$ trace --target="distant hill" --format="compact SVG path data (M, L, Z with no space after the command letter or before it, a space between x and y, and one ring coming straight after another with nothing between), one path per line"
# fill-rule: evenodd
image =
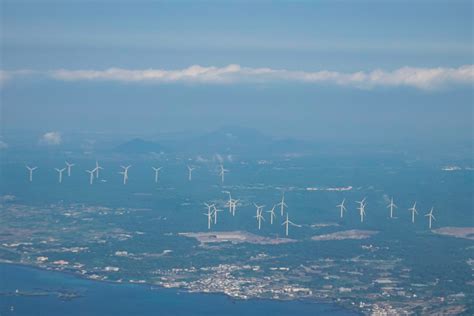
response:
M214 131L201 135L179 140L163 140L159 143L138 138L133 139L120 145L115 148L116 152L131 154L148 154L153 152L158 153L163 152L165 147L167 153L204 154L235 154L249 156L256 156L274 154L283 154L297 152L306 152L311 146L306 142L290 139L275 139L260 132L254 129L238 127L224 127Z
M135 138L116 147L114 151L122 153L140 154L153 153L151 152L160 153L163 149L161 145L155 142L151 141L147 141L139 138Z

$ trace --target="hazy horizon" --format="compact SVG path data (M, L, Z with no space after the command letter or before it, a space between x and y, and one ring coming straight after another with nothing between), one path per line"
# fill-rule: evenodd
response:
M174 133L204 133L225 126L252 128L276 137L354 143L407 142L428 143L473 142L473 90L472 1L401 2L360 1L350 6L343 2L308 2L284 3L274 7L269 3L232 2L226 5L211 1L185 2L141 2L139 6L126 1L118 5L105 1L71 2L41 1L2 1L2 14L0 82L2 131L17 130L55 131L65 134L85 130L99 133L143 135Z

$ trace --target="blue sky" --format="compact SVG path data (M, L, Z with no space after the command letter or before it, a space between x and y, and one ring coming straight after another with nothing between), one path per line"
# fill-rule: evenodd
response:
M226 125L237 125L256 128L272 135L324 139L354 138L360 140L384 141L380 129L391 139L401 140L412 138L427 141L440 137L453 141L472 140L473 7L471 1L257 1L193 1L4 1L2 5L1 51L2 85L2 125L7 129L57 130L65 133L83 129L112 133L123 130L124 122L131 133L156 134L164 132L190 130L204 131ZM188 70L193 64L204 67L205 75ZM224 72L232 64L241 65L238 71ZM104 73L110 68L119 68L120 72ZM66 70L66 75L57 76L58 69ZM432 77L432 71L440 69L439 73ZM71 121L71 114L80 119Z

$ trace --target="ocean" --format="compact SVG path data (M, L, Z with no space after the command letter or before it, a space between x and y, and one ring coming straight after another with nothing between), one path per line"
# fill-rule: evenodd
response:
M304 301L283 301L254 299L248 300L235 300L221 294L186 293L175 289L152 288L148 285L130 284L118 284L94 281L82 279L70 274L43 270L31 267L8 264L0 264L0 315L32 315L63 316L126 315L223 315L331 315L339 316L358 315L354 312L345 310L332 304L308 302ZM56 292L75 292L81 296L70 300L63 300L57 297ZM48 296L6 295L14 293L18 289L19 293L32 292L50 292Z

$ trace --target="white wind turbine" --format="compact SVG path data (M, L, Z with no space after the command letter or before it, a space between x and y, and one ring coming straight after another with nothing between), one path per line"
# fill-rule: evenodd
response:
M266 212L270 213L270 224L273 224L273 219L274 219L276 215L275 214L275 209L277 205L273 205L272 209L269 211Z
M393 197L392 197L389 205L387 205L387 208L390 208L390 218L393 218L393 212L394 208L398 208L397 207L393 202Z
M256 216L258 216L259 212L262 212L264 207L266 206L264 205L257 205L255 202L254 205L256 208Z
M431 229L432 225L432 220L436 220L436 219L433 214L434 208L432 207L429 213L425 214L425 217L426 215L429 219L429 229Z
M65 161L65 163L67 167L67 173L68 177L71 176L71 170L74 165L75 167L75 164L71 163L70 163L67 161Z
M230 201L231 207L232 216L235 216L235 212L236 210L237 204L239 201L240 200L235 200L231 199Z
M357 201L355 202L359 204L359 206L360 206L364 204L366 199L366 197L364 197L361 201Z
M29 171L29 181L32 182L33 180L33 171L34 171L39 168L35 166L36 167L29 167L27 164L26 167Z
M221 178L221 182L224 183L225 175L226 172L229 172L229 170L224 168L224 167L221 163L220 168L220 170L219 174Z
M365 212L366 203L364 202L365 198L363 201L359 201L361 202L359 207L358 209L360 213L360 218L362 223L364 221L364 217L366 213Z
M412 215L412 223L416 222L415 221L415 214L419 214L418 213L416 209L416 204L418 203L415 201L414 205L410 208L407 210L411 211Z
M127 183L128 177L128 169L132 166L130 165L126 166L122 166L120 167L124 170L118 173L121 174L123 175L123 184L125 185Z
M214 222L214 224L218 224L217 223L218 212L222 212L222 210L217 209L214 204L213 206Z
M96 165L95 169L96 175L95 173L96 178L99 178L99 170L103 170L104 168L100 166L97 160L96 161Z
M229 197L229 199L225 205L225 206L229 208L229 213L232 213L233 211L233 201L234 201L231 196L231 193L228 191L222 191L222 193L227 193Z
M194 169L195 171L195 167L187 166L188 170L188 180L191 181L192 181L192 173Z
M65 168L60 169L56 168L55 168L55 170L59 173L58 177L59 175L58 182L61 183L62 183L62 178L63 172L67 169Z
M208 220L208 229L212 228L211 227L212 218L213 214L213 211L211 211L212 206L208 207L208 212L203 214L206 216L207 216Z
M154 169L155 175L155 183L157 183L158 182L159 172L162 168L163 167L156 167L158 168L152 167L153 171Z
M94 176L96 169L95 171L95 167L93 170L86 170L86 172L90 174L90 181L89 181L91 185L93 184Z
M289 225L291 225L297 227L301 227L301 225L296 224L290 221L288 217L288 213L286 213L286 220L281 224L286 226L285 229L285 235L288 236L289 229Z
M346 207L344 206L345 200L344 198L343 201L338 205L336 207L340 208L340 218L343 218L344 211L347 211Z
M261 227L261 222L262 220L265 221L264 217L262 215L263 210L258 208L257 209L257 214L258 215L254 216L257 220L258 224L258 228L260 231Z
M213 204L204 203L205 207L206 206L208 210L208 212L212 210L213 209L215 205Z
M281 216L283 216L284 212L284 208L289 206L285 203L285 194L283 193L282 197L281 202L276 205L281 207L280 208Z

